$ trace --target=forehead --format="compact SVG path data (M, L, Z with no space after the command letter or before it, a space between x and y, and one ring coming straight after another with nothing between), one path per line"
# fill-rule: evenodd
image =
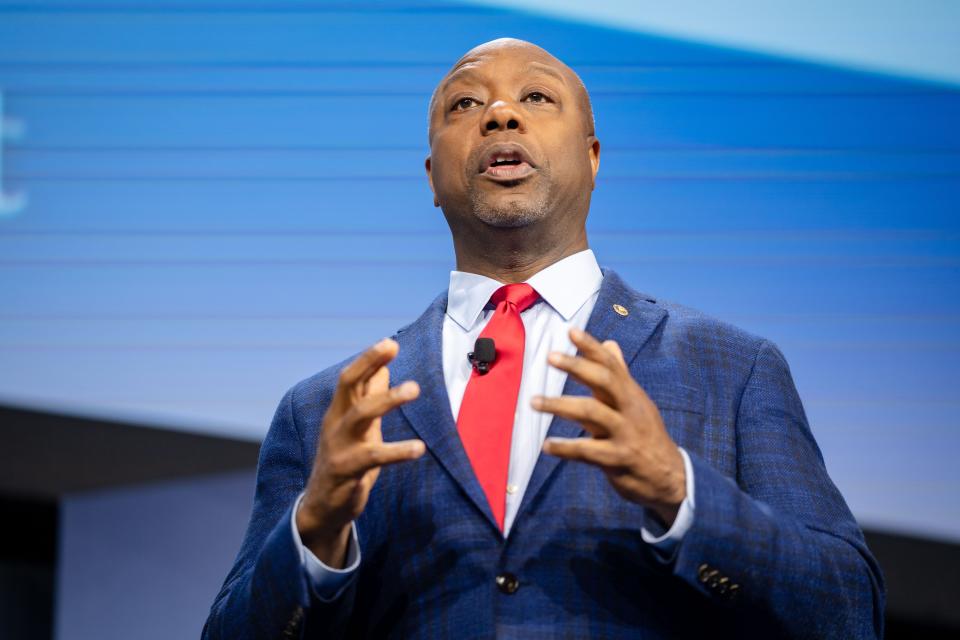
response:
M510 47L483 52L471 52L464 56L451 70L440 83L437 93L441 93L449 86L459 81L482 80L487 78L496 71L497 78L503 77L503 66L513 72L508 75L513 79L537 74L551 76L563 84L567 83L565 68L561 63L535 49L519 48Z

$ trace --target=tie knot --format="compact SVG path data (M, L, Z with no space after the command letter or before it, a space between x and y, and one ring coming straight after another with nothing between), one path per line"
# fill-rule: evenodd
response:
M516 283L502 286L493 293L490 300L495 306L505 301L515 306L518 313L527 309L539 299L539 295L533 287L525 283Z

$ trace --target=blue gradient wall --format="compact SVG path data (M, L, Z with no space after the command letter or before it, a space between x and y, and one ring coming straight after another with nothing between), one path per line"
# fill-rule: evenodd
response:
M601 172L589 223L593 248L601 261L646 293L694 306L774 340L786 353L830 470L861 520L871 526L960 540L958 374L960 343L960 93L951 86L880 76L498 9L446 3L161 3L119 1L106 5L63 0L29 5L0 2L0 85L9 136L3 144L3 190L26 195L26 206L4 208L0 221L0 402L250 438L262 437L280 394L297 380L349 355L414 318L445 285L453 260L446 229L423 176L427 100L434 84L461 53L481 41L509 34L537 42L575 66L592 92L603 151Z

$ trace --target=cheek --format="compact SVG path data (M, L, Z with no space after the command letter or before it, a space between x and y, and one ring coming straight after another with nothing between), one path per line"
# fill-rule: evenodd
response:
M457 174L456 169L448 162L441 162L434 165L433 178L433 183L435 191L440 195L449 197L462 190L461 184L462 180Z
M435 144L431 154L432 160L432 176L435 187L439 188L446 186L462 184L464 180L464 169L466 161L465 154L459 149L452 149L449 145Z
M551 150L551 172L554 178L561 180L564 184L578 185L584 181L591 181L592 171L589 156L582 140L578 139L566 140Z
M571 167L571 171L582 178L584 183L592 183L593 177L593 166L591 160L590 148L583 139L578 137L570 143L574 152L569 154L569 160Z

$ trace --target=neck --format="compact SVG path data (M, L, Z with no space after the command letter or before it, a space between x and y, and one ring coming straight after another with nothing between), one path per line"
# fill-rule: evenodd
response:
M457 270L482 275L504 283L522 283L545 268L569 256L589 248L585 229L581 228L578 233L569 234L563 241L555 238L545 241L536 229L496 229L492 236L481 243L476 241L477 236L471 234L472 243L461 237L454 236Z

